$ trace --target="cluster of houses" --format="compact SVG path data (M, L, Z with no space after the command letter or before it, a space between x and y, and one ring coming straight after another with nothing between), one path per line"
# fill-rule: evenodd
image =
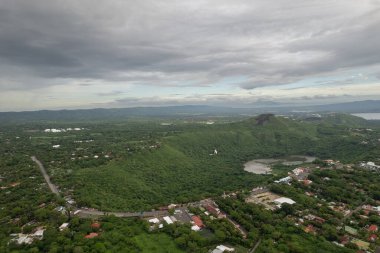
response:
M22 233L11 234L10 236L13 237L10 241L11 242L13 242L17 244L30 244L36 240L42 240L45 229L43 227L39 227L35 229L33 233L26 234Z
M329 208L334 211L340 213L344 215L342 216L346 216L348 215L352 212L349 208L345 203L337 202L329 202L328 205Z
M191 230L195 231L199 231L205 227L201 218L200 217L189 212L189 210L185 207L176 207L178 206L174 204L169 205L167 209L174 210L172 214L173 215L170 215L158 218L159 217L152 218L148 220L151 225L150 229L153 230L159 228L163 228L165 224L166 225L172 224L178 222L183 224L184 223L188 223L192 224Z
M316 226L317 225L321 225L325 223L326 221L325 219L316 215L311 214L308 209L303 211L299 211L298 213L301 217L297 219L295 225L303 227L303 230L307 233L313 234L316 235L319 230ZM304 213L308 213L304 215L301 214Z
M85 239L91 239L99 236L99 232L101 225L98 221L94 221L91 225L91 228L93 232L91 232L85 235L84 236ZM63 223L59 228L59 229L61 232L69 228L70 223Z
M362 162L358 165L361 167L369 170L377 171L380 171L380 165L377 165L373 162L370 161L366 162Z
M12 183L11 183L7 186L1 186L0 189L2 190L7 189L11 187L12 187L12 188L17 186L20 185L20 182L14 182Z
M181 206L173 204L169 205L166 209L166 207L159 208L162 210L172 210L172 214L167 216L161 217L155 217L148 220L151 225L150 230L158 229L162 228L166 225L172 224L178 222L183 224L186 223L190 223L192 231L200 231L206 227L202 219L199 215L195 215L191 213L187 207L193 207L197 208L212 219L220 219L225 218L241 233L243 237L247 236L245 231L241 228L239 224L228 218L226 214L220 210L215 202L211 199L205 199L198 202L189 203L185 206Z
M45 129L44 132L47 133L58 133L72 131L80 131L85 129L83 128L65 128L67 129L62 128L58 129L52 128L50 129Z
M308 179L308 175L310 174L311 170L310 168L298 167L289 172L288 171L288 176L274 181L276 183L281 183L288 184L290 185L292 180L296 180L297 181L302 182L306 185L310 185L312 182L312 181Z
M358 230L352 227L348 226L344 226L344 230L346 234L340 238L339 243L339 245L343 246L349 244L347 243L352 243L356 245L360 250L369 250L371 242L375 242L378 238L378 226L373 224L372 225L366 226L364 229L365 233L368 237L366 241L357 238L359 234Z
M376 212L380 217L380 206L364 205L363 204L362 209L367 216L370 212Z
M347 225L343 227L337 227L338 230L342 230L345 234L339 238L338 242L333 242L336 244L343 247L350 243L356 245L361 251L357 252L369 252L370 247L371 243L374 243L378 241L380 236L378 226L374 224L371 224L364 227L360 232L355 228ZM310 210L305 210L301 211L298 211L299 218L295 218L295 225L303 228L304 232L311 234L316 235L320 232L322 224L323 224L327 221L323 218L318 216L310 213ZM369 208L372 210L377 210L377 208L373 209L373 207L369 206L363 206L363 211ZM352 221L351 221L352 224L358 224Z
M270 210L275 210L281 208L284 203L292 205L296 203L295 201L289 198L282 196L276 194L271 192L267 188L263 187L257 187L252 190L250 196L249 196L244 200L248 203L252 203L259 204L263 205L265 209Z

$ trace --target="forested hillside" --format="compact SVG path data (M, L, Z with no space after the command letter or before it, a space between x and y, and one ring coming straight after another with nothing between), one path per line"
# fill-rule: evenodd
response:
M92 206L103 210L141 210L172 202L185 202L219 194L237 189L252 187L270 179L272 175L258 175L249 173L243 170L243 164L252 159L285 157L291 155L307 155L316 156L322 159L334 158L348 163L377 157L379 150L372 143L365 145L361 144L364 138L345 125L338 125L332 124L327 121L320 124L301 122L271 115L262 116L235 123L196 127L190 127L184 131L174 132L158 139L160 144L158 148L149 149L143 149L100 166L75 170L74 174L66 175L65 180L59 180L68 188L74 187L75 198L84 206ZM217 149L217 155L212 153Z

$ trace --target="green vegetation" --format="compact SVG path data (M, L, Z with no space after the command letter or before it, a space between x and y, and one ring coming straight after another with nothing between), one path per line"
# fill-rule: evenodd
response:
M182 250L178 249L172 238L165 234L142 234L135 237L135 239L137 244L140 248L142 253L149 253L153 252L162 253L179 253L183 252Z
M212 125L191 121L176 119L169 124L160 124L169 120L74 123L69 122L59 123L50 122L4 126L0 129L0 226L0 252L207 252L222 242L233 246L244 253L262 239L258 252L353 252L348 249L334 246L331 242L343 234L334 228L338 225L347 224L342 215L328 208L326 203L332 201L354 208L364 203L373 204L380 200L379 178L364 170L315 170L308 178L314 181L309 187L298 183L288 186L270 185L273 180L285 175L295 166L274 165L273 175L257 175L243 171L243 164L251 159L264 158L280 158L292 155L308 155L354 163L362 160L378 162L380 131L376 126L369 127L355 118L345 115L316 122L263 115L258 117L230 123L225 119ZM36 165L29 158L33 155L37 156L44 164L53 182L58 186L62 196L72 197L78 205L96 208L103 211L112 210L147 210L171 203L185 203L236 191L245 192L259 185L269 185L272 191L296 200L297 204L293 206L284 205L281 211L272 213L256 205L244 203L242 196L218 200L218 205L249 233L246 239L225 219L211 219L198 209L191 210L201 217L207 228L200 233L191 231L189 224L181 225L176 224L170 225L159 231L150 232L146 222L138 219L123 219L112 217L105 217L98 220L102 225L100 230L91 229L92 220L69 217L58 209L66 204L64 200L50 193ZM307 208L328 221L322 226L314 225L322 231L318 236L305 233L294 225L295 221L290 218ZM40 227L45 229L44 238L29 245L8 244L13 233L32 233ZM47 128L67 129L76 127L82 130L69 130L56 133L43 131ZM359 222L354 227L359 230L366 224L356 213L351 216ZM70 228L61 232L57 229L64 222L70 222ZM379 218L370 213L367 220L379 225ZM89 232L99 232L98 237L91 239L84 238ZM306 190L318 194L318 199L304 194ZM362 240L366 239L367 234L359 232ZM327 164L319 160L318 164L323 167ZM60 145L57 149L52 145Z
M36 155L44 164L55 183L59 186L64 195L72 195L80 205L98 208L102 210L144 210L173 202L186 202L209 196L219 195L226 191L233 191L239 189L248 189L273 179L272 175L256 175L243 171L243 164L251 159L283 157L290 155L312 155L323 159L332 158L347 162L355 162L361 160L373 160L380 152L377 146L378 130L368 131L364 128L356 128L336 123L340 117L335 114L333 122L328 115L325 121L309 123L270 115L263 115L259 117L231 123L216 123L212 125L200 124L196 122L190 123L176 119L172 125L161 125L161 121L131 121L108 123L48 123L17 125L11 128L4 128L2 141L7 152L13 154ZM68 131L57 133L47 133L42 131L47 128L65 129L79 127L81 131ZM341 115L342 121L361 122L355 116ZM273 172L279 175L283 174L280 167ZM219 151L217 155L211 155L215 150ZM56 150L53 145L61 145Z
M209 196L219 195L224 191L231 191L243 188L247 189L271 179L271 175L255 175L243 171L243 163L255 158L278 157L297 154L317 156L323 158L334 158L349 162L374 158L380 153L375 144L362 145L363 137L355 135L347 126L337 126L324 123L320 125L303 123L269 115L263 120L252 119L236 123L207 126L181 126L177 129L171 125L172 133L167 132L161 137L157 136L158 147L153 149L145 148L99 167L94 167L77 170L70 176L70 180L63 180L68 188L75 187L75 197L83 206L91 206L105 210L141 210L172 202L186 202ZM217 155L211 155L215 149L219 151ZM370 133L374 135L379 133Z

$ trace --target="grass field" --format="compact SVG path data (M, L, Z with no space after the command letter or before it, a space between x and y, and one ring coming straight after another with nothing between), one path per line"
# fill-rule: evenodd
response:
M185 252L177 248L172 238L165 234L143 234L139 235L134 238L138 246L142 249L141 253L153 253L151 252L158 253L180 253Z

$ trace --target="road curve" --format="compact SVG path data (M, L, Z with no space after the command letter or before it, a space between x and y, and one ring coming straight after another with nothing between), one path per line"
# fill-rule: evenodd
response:
M52 193L56 194L58 196L60 195L58 190L56 186L51 182L50 178L45 169L42 163L34 156L31 157L31 158L38 166L44 178L50 189Z

